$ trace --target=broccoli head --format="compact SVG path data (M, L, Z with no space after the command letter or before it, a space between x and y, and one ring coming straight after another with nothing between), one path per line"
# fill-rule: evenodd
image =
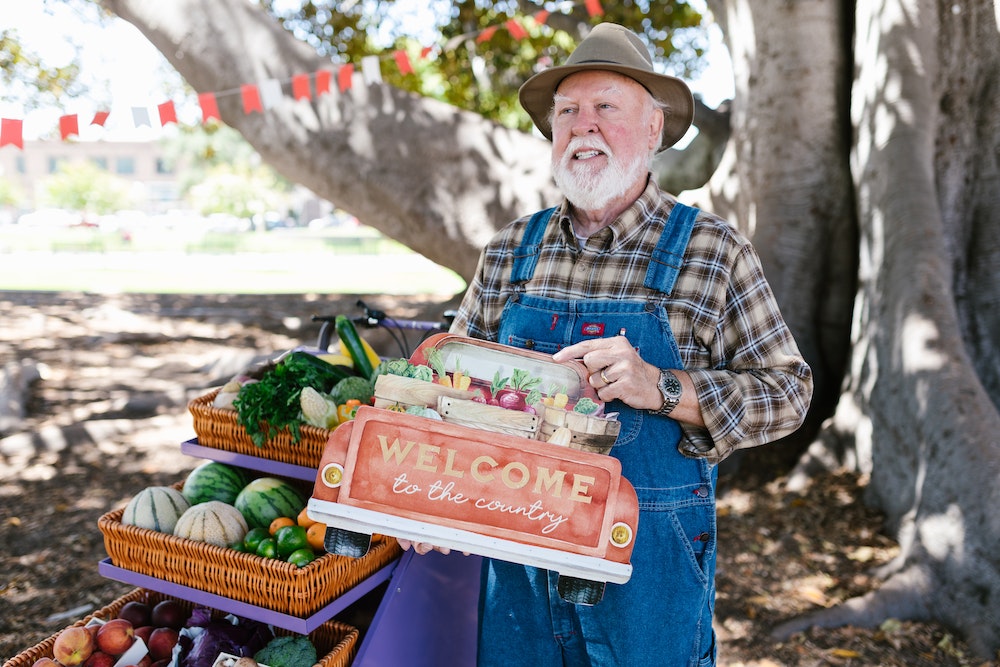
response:
M343 405L348 401L354 399L359 401L363 405L368 405L373 397L373 386L370 380L357 376L352 376L344 379L337 383L329 392L330 396L337 405Z
M254 660L270 667L313 667L317 661L317 650L307 636L286 636L274 638L262 649L254 655Z

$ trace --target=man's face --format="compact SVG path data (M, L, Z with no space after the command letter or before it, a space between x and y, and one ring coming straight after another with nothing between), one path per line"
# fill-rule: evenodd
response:
M573 204L585 210L598 210L606 207L617 199L637 196L636 190L644 187L651 158L660 142L662 126L662 114L655 110L649 93L640 84L627 77L606 71L588 71L571 75L562 81L555 95L552 122L552 168L556 183Z

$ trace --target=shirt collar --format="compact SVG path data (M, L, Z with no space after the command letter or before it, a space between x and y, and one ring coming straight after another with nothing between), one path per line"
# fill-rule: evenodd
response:
M618 246L640 231L648 221L649 214L657 209L660 201L660 190L651 173L647 179L646 187L637 199L614 220L610 225L595 236L605 238L602 244L607 250ZM570 203L564 198L556 213L563 239L566 243L575 248L579 246L573 230L572 221L569 214Z

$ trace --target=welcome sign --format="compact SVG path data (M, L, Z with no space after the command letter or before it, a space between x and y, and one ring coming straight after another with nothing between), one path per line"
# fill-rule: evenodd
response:
M621 583L630 577L629 559L639 513L634 490L621 475L620 462L612 457L562 447L512 435L486 431L377 408L361 407L355 419L337 428L332 434L320 465L308 513L316 520L355 531L389 535L528 564L535 564L581 576Z

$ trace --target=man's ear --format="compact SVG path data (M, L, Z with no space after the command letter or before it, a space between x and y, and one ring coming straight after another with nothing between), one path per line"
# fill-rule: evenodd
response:
M649 126L650 132L648 141L650 150L654 150L658 149L662 141L662 133L665 121L664 109L656 108L650 116Z

